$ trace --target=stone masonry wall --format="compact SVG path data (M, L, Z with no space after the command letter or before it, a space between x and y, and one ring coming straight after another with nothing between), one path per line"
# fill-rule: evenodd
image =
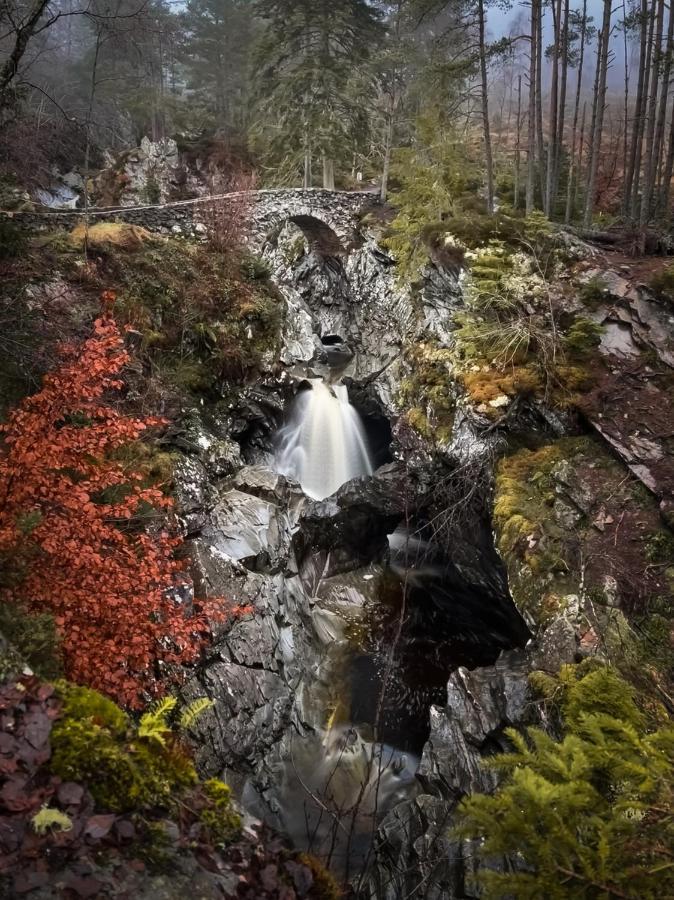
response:
M235 214L241 214L241 207L251 197L251 242L254 246L262 244L266 238L287 221L295 221L317 248L328 254L346 252L357 243L358 220L364 211L375 202L372 195L362 192L330 191L319 189L272 189L245 193L234 193L155 206L104 208L92 208L89 212L89 222L106 221L124 222L140 226L154 232L191 234L208 231L217 221L217 214L226 215L228 204ZM84 219L83 210L34 211L0 212L0 220L9 219L21 227L33 230L71 229ZM214 214L214 208L223 212Z

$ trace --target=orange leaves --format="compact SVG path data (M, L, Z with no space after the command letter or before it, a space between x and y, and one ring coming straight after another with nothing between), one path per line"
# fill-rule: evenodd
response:
M141 420L124 416L100 400L121 385L119 376L128 359L118 327L110 315L104 315L95 323L93 336L78 348L69 348L60 367L45 378L42 389L19 406L0 429L0 553L13 570L0 599L19 601L36 611L50 610L62 633L68 678L110 694L121 704L138 706L141 691L153 694L161 691L154 674L159 660L182 663L196 659L210 630L202 609L189 617L172 597L182 564L173 559L180 540L165 530L151 536L139 529L134 519L142 507L166 508L172 502L155 488L146 488L110 456L113 450L135 440L149 428L165 423L159 418ZM105 303L115 302L111 291Z

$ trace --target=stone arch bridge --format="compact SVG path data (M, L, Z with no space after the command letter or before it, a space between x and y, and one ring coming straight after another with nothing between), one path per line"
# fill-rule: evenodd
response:
M258 249L287 222L295 223L304 233L313 249L326 256L343 255L359 244L359 221L366 211L376 205L376 196L371 193L350 191L333 191L316 189L273 189L233 193L150 206L98 208L92 207L89 212L90 224L102 221L124 222L141 226L153 232L190 234L207 232L218 227L218 222L238 216L246 225L250 243ZM80 210L44 210L34 211L0 212L0 218L10 219L20 227L42 230L57 228L72 228L84 220L84 212Z

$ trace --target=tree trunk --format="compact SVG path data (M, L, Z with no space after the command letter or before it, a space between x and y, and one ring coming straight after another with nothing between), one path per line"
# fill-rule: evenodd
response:
M312 159L311 148L307 138L305 140L304 159L303 188L306 189L310 188L312 184Z
M555 166L553 176L552 199L552 211L554 215L558 192L564 137L567 87L568 79L568 38L569 0L564 0L564 23L562 28L561 69L561 76L560 95L558 112Z
M670 116L670 127L668 149L667 156L664 168L660 201L662 214L667 219L669 215L669 200L672 176L674 168L674 102L673 100Z
M323 176L323 188L327 190L335 190L334 171L334 161L323 152L322 158Z
M577 201L577 190L582 174L583 155L587 105L584 100L583 105L579 137L577 171L577 175L574 180L572 193L571 208L575 209Z
M492 215L494 208L493 164L489 115L488 92L486 54L484 4L483 0L478 0L478 17L481 75L481 95L484 145L486 169L487 213Z
M640 122L643 114L644 92L644 84L646 68L644 62L647 50L646 44L647 40L647 15L648 9L647 0L642 0L641 4L640 39L637 90L635 104L629 155L625 175L623 203L623 211L626 216L634 217L634 207L632 203L632 197L634 180L639 178L636 168L637 148L640 130Z
M388 184L393 137L394 115L395 103L394 88L390 96L390 101L385 129L384 144L384 156L381 181L380 194L381 203L387 201Z
M623 124L623 156L622 163L624 184L627 176L628 164L628 139L629 117L629 84L628 43L627 28L623 27L624 78ZM623 16L623 21L627 18L627 13L626 2L623 0L622 4ZM623 209L624 211L625 196L623 198Z
M636 218L639 208L639 194L641 186L641 173L644 135L646 120L647 99L649 95L649 85L654 27L655 21L655 0L654 0L650 16L648 16L648 35L646 45L645 65L642 57L640 64L643 68L643 82L640 114L635 124L637 129L633 179L631 188L630 209L631 218Z
M660 76L661 51L664 15L664 0L658 0L657 16L652 54L652 64L649 95L648 100L644 171L644 184L641 201L639 219L641 227L645 226L650 216L654 176L654 142L655 136L657 99Z
M537 57L536 64L536 126L539 169L539 178L541 199L543 203L545 198L544 143L542 105L542 78L543 12L542 0L537 0L537 30L536 53Z
M528 216L534 209L536 137L536 71L537 49L537 6L540 0L531 0L531 22L530 45L529 80L528 117L528 148L525 211Z
M544 199L544 212L549 218L551 214L553 184L557 150L556 138L557 132L558 100L559 62L561 32L561 0L555 0L551 5L553 16L553 32L554 36L550 98L550 103L548 137L545 192Z
M7 90L17 73L22 58L43 14L48 6L49 0L36 0L26 17L24 24L17 27L13 36L14 44L7 58L0 69L0 109L5 105Z
M587 20L587 0L583 0L583 11L580 35L579 63L574 108L574 113L572 129L571 154L569 173L567 185L567 192L565 216L565 223L569 224L572 210L572 206L575 202L575 193L572 186L575 175L574 165L575 161L576 141L583 73Z
M521 110L522 88L522 77L520 73L518 76L518 93L517 108L516 131L515 165L513 203L514 209L518 209L520 198L520 176L521 154Z
M91 139L91 127L93 108L97 82L97 68L102 40L101 27L97 27L97 32L94 56L93 58L87 116L85 126L85 147L83 173L83 179L84 223L85 227L83 247L85 260L88 254L89 208L89 193L88 188Z
M612 0L604 0L604 7L602 28L598 51L598 76L597 93L593 118L592 141L590 154L586 201L585 206L584 221L585 227L590 227L594 208L594 196L596 188L596 180L599 162L605 107L609 41L611 25Z
M671 71L674 36L674 11L670 2L666 43L664 51L664 62L659 105L656 126L652 159L650 213L660 208L659 197L655 197L656 184L659 193L662 164L662 159L664 151L664 140Z

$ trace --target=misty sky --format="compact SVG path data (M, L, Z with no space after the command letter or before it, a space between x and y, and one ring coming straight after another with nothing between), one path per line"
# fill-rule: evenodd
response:
M614 12L613 16L614 30L612 37L611 46L614 56L608 78L609 89L623 90L624 82L624 43L623 32L616 27L618 21L623 18L622 3L614 3ZM495 38L510 32L512 26L516 24L518 17L523 17L524 29L528 29L530 6L518 3L511 9L504 11L495 6L488 8L488 23L491 34ZM583 82L586 87L590 87L594 76L596 38L592 45L589 58L586 59ZM603 0L588 0L588 14L594 17L593 25L598 28L601 24L603 11ZM546 31L546 43L552 43L552 15L550 10L546 8L544 20ZM582 0L570 0L570 8L582 9ZM631 49L628 43L628 60L631 56ZM570 77L575 80L573 73Z

